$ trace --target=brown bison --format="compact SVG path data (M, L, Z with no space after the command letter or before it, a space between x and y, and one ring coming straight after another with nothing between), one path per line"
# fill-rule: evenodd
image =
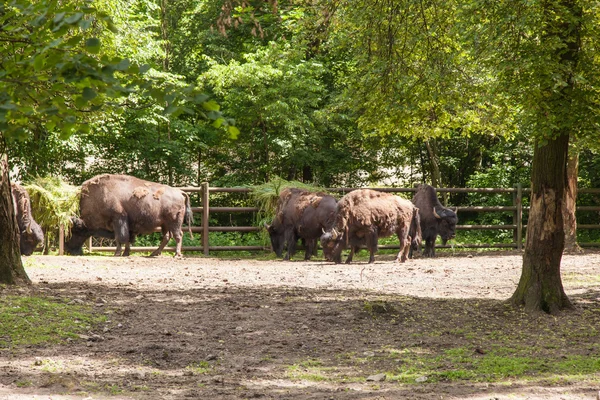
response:
M11 183L11 189L12 199L19 232L20 253L27 256L31 255L39 243L42 243L44 239L44 235L42 230L38 223L33 218L30 198L25 188L15 183Z
M350 253L345 263L350 263L355 253L364 243L370 252L369 264L374 262L374 255L377 250L379 237L386 237L397 234L400 244L400 249L396 260L400 262L406 261L410 247L419 247L421 237L419 210L410 201L391 194L368 189L361 189L350 192L340 199L337 206L335 221L332 227L321 236L321 242L326 258L330 259L337 263L341 263L341 251L350 246Z
M140 179L131 176L104 174L90 179L82 184L80 202L80 218L73 218L73 225L70 238L64 246L70 254L82 254L82 244L91 236L114 238L118 244L114 256L121 255L121 244L125 244L124 257L130 254L130 245L134 242L136 235L152 233L157 226L162 229L163 239L158 248L150 255L158 257L172 236L176 242L176 257L181 257L182 237L182 224L186 218L191 236L192 215L189 197L185 192L169 186Z
M412 201L419 209L421 229L425 246L423 253L423 257L435 257L435 240L439 234L444 245L451 239L455 237L456 226L458 221L456 212L443 206L437 198L436 189L432 186L423 184L419 185Z
M297 242L300 238L305 243L305 260L309 260L315 249L319 238L323 230L328 228L332 225L336 207L336 198L323 193L317 193L295 188L286 188L280 194L275 217L272 223L266 226L270 236L272 247L278 257L282 257L284 249L287 243L287 251L283 260L290 260L295 252Z

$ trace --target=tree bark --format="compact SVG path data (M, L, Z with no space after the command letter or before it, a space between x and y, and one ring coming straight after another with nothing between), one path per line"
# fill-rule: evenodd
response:
M0 142L0 230L0 283L7 284L29 284L31 283L24 269L20 255L19 238L16 218L13 205L9 177L9 172L8 161L5 149L4 144Z
M430 163L429 162L432 186L437 188L441 187L442 182L442 178L439 163L439 154L436 141L432 138L431 143L428 139L425 143L428 152ZM441 192L442 202L447 207L449 194L446 192L442 193Z
M560 267L565 238L563 218L562 214L566 181L566 167L568 150L569 136L564 134L542 146L536 143L532 168L532 184L531 205L527 227L522 274L517 288L510 300L514 305L524 306L527 312L543 311L554 314L561 310L573 308L564 291L560 274Z
M565 234L565 247L564 252L569 253L581 253L582 250L577 241L576 198L577 200L577 188L579 153L571 143L567 165L567 185L565 189L565 196L563 208L563 215Z

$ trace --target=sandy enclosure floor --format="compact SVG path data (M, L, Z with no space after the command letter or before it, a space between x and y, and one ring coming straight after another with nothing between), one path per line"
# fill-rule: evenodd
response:
M190 257L175 259L166 254L155 259L137 255L125 258L104 257L34 256L24 260L34 287L12 290L19 293L32 292L87 304L109 315L107 326L90 331L80 342L0 352L0 399L179 399L196 398L233 399L242 398L323 399L596 399L600 388L596 382L565 386L527 383L464 385L453 383L405 385L387 381L372 383L357 379L312 380L294 376L289 366L317 358L340 374L351 377L372 375L396 367L378 356L384 349L420 346L442 349L453 344L452 336L424 344L418 339L421 320L434 321L424 326L464 323L448 315L462 309L471 318L481 318L484 330L488 314L496 312L515 289L520 276L522 259L519 254L498 252L485 255L443 255L436 259L415 259L403 264L393 263L393 256L379 255L371 266L363 261L338 265L321 261L268 261ZM578 306L600 308L600 252L589 251L582 255L564 255L562 266L564 289ZM372 318L363 312L366 300L392 304L398 311L398 319ZM348 353L373 360L358 367L340 360ZM53 361L55 369L42 368ZM31 383L21 388L19 382Z

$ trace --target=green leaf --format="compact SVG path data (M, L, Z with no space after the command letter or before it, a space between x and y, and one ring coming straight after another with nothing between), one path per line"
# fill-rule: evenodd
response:
M53 20L54 23L57 24L62 21L66 14L65 12L61 12L57 14L56 14Z
M81 35L77 35L72 37L66 42L66 45L71 47L75 46L80 43L82 39L83 39Z
M85 100L89 101L95 98L97 95L96 91L94 89L87 87L85 88L84 88L82 92L82 96Z
M33 65L35 71L41 71L44 66L45 56L42 54L38 54L34 59Z
M98 54L100 50L101 44L100 40L97 38L90 38L86 40L85 46L88 51L93 54Z
M84 108L87 104L88 101L82 97L81 96L77 96L75 99L75 105L79 108Z
M206 102L209 98L209 96L205 94L197 94L194 99L194 101L196 104L200 104Z
M215 120L212 125L216 128L220 128L225 120L225 119L221 117Z
M78 12L68 17L64 20L67 24L71 24L71 25L76 23L85 15L82 13Z
M237 127L233 126L228 126L227 129L230 138L235 140L236 139L237 139L240 133L239 129Z
M205 110L210 111L218 111L220 110L220 106L216 101L212 100L203 103L202 106Z
M130 65L130 61L127 59L123 59L115 65L114 66L115 69L120 71L124 71L128 69Z

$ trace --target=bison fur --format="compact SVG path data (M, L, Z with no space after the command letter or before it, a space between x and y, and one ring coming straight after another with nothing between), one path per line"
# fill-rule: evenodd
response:
M416 248L420 245L421 237L419 211L410 201L391 194L368 189L361 189L350 192L339 200L337 207L334 225L320 237L325 257L340 264L342 251L349 247L351 251L345 263L351 263L354 253L364 245L370 252L369 263L373 263L375 253L378 247L378 238L394 235L398 236L400 247L396 260L400 262L406 262L410 247Z
M42 230L38 223L34 220L32 213L30 197L24 187L15 183L11 183L11 194L19 232L19 243L21 255L29 256L33 253L38 244L42 243L44 239L44 235Z
M301 239L305 246L305 260L309 260L316 249L317 241L323 230L327 229L332 225L336 207L336 199L328 194L318 193L296 188L286 188L280 194L277 205L275 218L270 225L266 225L271 241L272 248L278 257L283 257L284 260L290 260L295 253L297 241ZM284 257L283 253L287 245L287 250Z
M150 256L159 256L172 236L176 243L175 257L181 257L182 237L182 225L186 220L191 235L192 214L188 195L179 189L129 176L105 174L90 179L82 184L80 202L80 218L72 218L73 225L70 238L64 245L69 254L82 254L82 246L86 239L92 236L108 237L117 241L115 256L121 255L122 244L126 244L123 256L130 255L130 245L134 243L136 235L152 233L157 227L161 228L163 238L159 246Z
M451 239L455 238L456 227L458 220L456 212L443 206L437 198L436 189L432 186L423 184L419 185L412 201L419 209L421 229L425 246L423 253L423 257L435 257L435 244L437 236L440 236L444 245Z

